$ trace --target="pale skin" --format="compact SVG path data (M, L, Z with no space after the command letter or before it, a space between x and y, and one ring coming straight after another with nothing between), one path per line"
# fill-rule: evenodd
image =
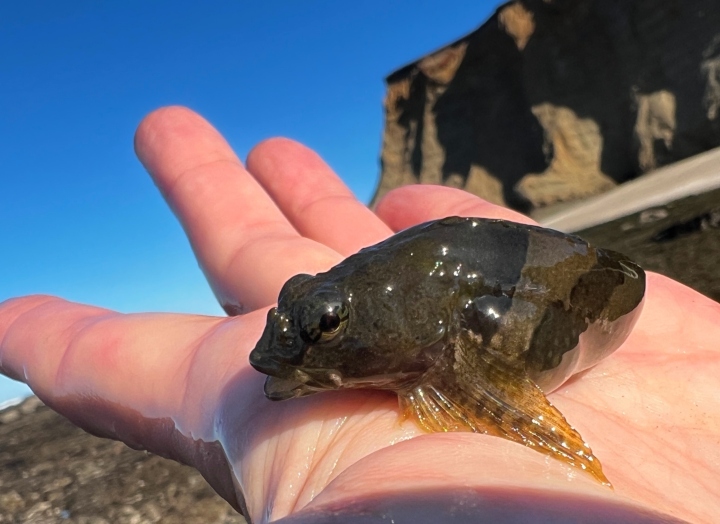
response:
M548 396L588 441L614 486L614 492L573 468L509 441L477 434L423 434L411 420L400 421L396 396L382 392L332 392L273 404L263 397L263 376L250 368L247 357L261 334L268 306L273 304L283 283L294 274L322 272L350 254L413 224L449 215L483 216L529 222L527 218L454 189L416 185L391 192L374 212L362 205L317 154L288 139L273 139L256 146L243 166L221 136L205 120L185 108L165 108L152 113L141 124L136 135L136 152L182 224L219 301L238 316L227 318L172 314L123 314L42 295L17 298L0 303L0 372L26 382L43 400L82 427L194 465L235 508L245 507L252 521L321 522L333 511L344 522L374 522L390 512L397 522L462 522L482 515L498 522L582 515L636 523L649 510L693 522L716 522L720 496L720 305L682 285L657 274L649 274L646 306L632 335L613 356ZM220 443L200 450L192 439Z

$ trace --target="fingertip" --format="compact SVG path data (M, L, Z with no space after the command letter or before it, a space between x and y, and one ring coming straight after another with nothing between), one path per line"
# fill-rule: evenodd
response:
M247 157L247 169L265 190L288 220L301 235L325 245L346 256L386 238L389 232L384 224L363 204L359 201L345 183L323 159L320 155L303 144L287 138L272 138L259 143Z
M42 305L55 301L62 301L58 298L50 295L30 295L28 296L16 297L10 298L0 302L0 353L2 350L2 343L5 334L12 323L19 317L27 312L32 310Z
M299 153L305 153L310 150L301 144L291 139L284 137L271 137L260 142L251 149L246 159L246 165L249 171L255 170L274 158L281 157L285 155L292 155L293 159Z
M285 137L274 137L262 141L251 150L246 159L247 169L286 213L290 215L294 212L292 206L304 207L304 201L311 195L317 194L321 188L323 193L350 195L350 191L338 176L316 152L303 144ZM293 198L285 198L291 186Z
M163 193L171 186L178 177L189 170L218 161L228 161L242 166L242 164L221 134L204 118L187 107L179 106L167 106L152 111L141 121L135 133L134 144L136 155Z
M70 326L73 321L82 316L107 314L107 310L84 305L71 303L57 297L45 295L33 295L9 300L0 304L0 371L14 379L27 383L35 391L46 391L54 379L54 372L64 351L65 343L53 345L56 340L64 341L71 336L70 330L57 328Z
M176 125L183 120L198 119L202 120L202 118L187 107L181 106L164 106L152 111L142 119L137 128L134 137L134 149L140 161L145 165L148 151L151 150L156 138L160 134L170 125Z

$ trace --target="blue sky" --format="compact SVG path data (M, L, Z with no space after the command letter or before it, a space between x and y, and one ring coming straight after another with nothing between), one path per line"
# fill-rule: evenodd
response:
M475 29L501 2L471 0L420 1L276 1L272 2L156 0L90 1L26 0L0 3L0 234L3 246L0 258L0 299L35 293L46 293L122 311L172 311L221 315L182 232L132 152L133 132L144 114L162 105L184 104L203 114L226 136L241 158L259 141L272 136L289 136L317 150L365 203L371 198L379 173L378 159L383 121L384 77L395 69ZM0 376L0 401L28 392L23 386Z

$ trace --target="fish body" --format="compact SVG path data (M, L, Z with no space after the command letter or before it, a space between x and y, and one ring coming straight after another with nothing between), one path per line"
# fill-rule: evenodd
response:
M646 276L639 266L622 254L593 247L578 237L543 228L499 220L451 217L414 226L351 256L325 273L292 277L281 290L277 307L270 310L266 327L250 358L251 365L266 374L265 395L272 400L284 400L326 390L356 388L393 390L398 394L403 412L428 431L473 431L495 435L523 444L585 470L603 483L610 484L587 444L545 396L575 374L589 368L616 350L629 334L642 309Z

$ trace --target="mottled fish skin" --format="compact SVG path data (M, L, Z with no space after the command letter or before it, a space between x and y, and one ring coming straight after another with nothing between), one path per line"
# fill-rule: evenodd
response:
M645 272L623 254L593 247L581 238L547 229L499 220L452 217L415 226L352 256L323 274L294 276L282 287L277 307L269 311L266 329L250 357L251 365L268 376L264 390L269 399L282 400L331 389L356 388L395 390L404 413L428 431L474 431L500 436L548 454L587 471L602 483L610 484L587 444L545 396L573 375L592 366L616 350L628 336L642 309L645 286Z

